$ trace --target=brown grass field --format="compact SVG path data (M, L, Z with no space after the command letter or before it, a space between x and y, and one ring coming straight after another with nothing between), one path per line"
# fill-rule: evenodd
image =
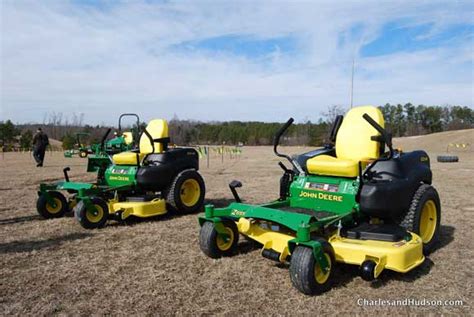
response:
M404 275L388 271L383 272L379 280L371 283L363 281L358 275L357 267L340 265L336 268L333 289L324 294L314 297L304 296L292 287L287 267L265 259L241 239L240 253L232 258L213 260L203 255L198 246L199 227L196 215L192 215L138 222L132 225L123 225L110 221L104 229L91 231L83 229L73 217L43 221L37 214L35 206L39 182L51 182L61 179L63 166L71 166L71 180L92 181L95 175L84 173L86 160L78 158L66 159L61 153L47 154L44 168L36 168L30 154L7 153L0 157L0 315L192 315L196 314L293 315L367 314L412 315L429 313L463 315L471 315L470 305L473 299L473 282L474 180L474 149L455 153L461 158L459 163L436 163L436 155L445 153L447 143L470 142L474 148L474 130L464 130L395 140L395 145L406 151L419 148L427 150L431 156L434 182L442 201L442 229L440 247L429 256L422 266ZM211 167L207 169L203 160L201 170L207 185L207 202L222 206L230 202L232 198L227 186L229 180L238 179L245 184L239 193L248 202L257 203L275 199L278 194L278 182L281 172L270 147L245 147L240 159L226 159L223 165L219 158L211 158ZM463 300L463 306L384 307L380 306L358 306L358 298L391 300L408 298L434 300ZM301 153L307 148L282 148L284 152Z

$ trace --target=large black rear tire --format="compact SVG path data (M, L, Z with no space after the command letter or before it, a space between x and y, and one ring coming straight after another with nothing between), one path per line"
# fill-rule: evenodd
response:
M45 195L39 195L36 206L37 207L37 211L42 217L46 219L57 218L63 217L65 213L69 211L67 201L63 194L59 192L55 191L49 191L48 193L54 201L56 205L54 208L48 201Z
M173 211L184 214L197 212L201 210L203 206L205 194L205 185L202 177L195 169L188 169L179 173L174 179L166 194L166 201Z
M424 254L429 254L434 250L439 239L440 232L441 206L439 196L436 190L433 186L426 184L422 184L415 193L408 211L401 221L400 225L421 237L423 242L423 250Z

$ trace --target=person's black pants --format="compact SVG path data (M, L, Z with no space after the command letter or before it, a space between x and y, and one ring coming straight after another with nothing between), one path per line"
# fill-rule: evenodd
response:
M44 158L45 156L46 148L41 148L41 147L39 148L35 148L33 151L33 156L38 165L41 166L43 165Z

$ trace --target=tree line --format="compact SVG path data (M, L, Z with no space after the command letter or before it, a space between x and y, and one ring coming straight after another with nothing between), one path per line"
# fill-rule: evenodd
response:
M453 130L467 129L474 127L474 110L465 106L430 106L420 105L416 106L410 103L403 105L399 104L393 105L387 103L380 108L384 116L387 127L392 131L393 135L398 137L405 136L409 136Z
M282 123L250 121L208 122L181 120L176 117L169 121L169 133L173 143L181 145L215 144L242 145L270 145L277 130L281 127ZM410 103L393 105L388 103L379 107L383 113L387 127L395 137L417 135L452 130L474 128L474 110L464 106L436 106L414 105ZM44 120L43 124L23 124L15 125L9 120L0 122L0 145L7 150L13 147L27 149L31 148L33 133L40 125L50 138L62 141L63 149L71 149L77 142L75 134L79 132L86 132L89 136L81 138L81 143L91 144L99 142L109 127L102 125L91 126L82 124L83 116L76 117L70 122L62 122L62 115L55 114L48 120ZM319 146L327 142L328 133L335 118L339 114L343 114L349 109L339 106L330 106L315 123L308 120L292 125L282 142L288 145L302 145Z

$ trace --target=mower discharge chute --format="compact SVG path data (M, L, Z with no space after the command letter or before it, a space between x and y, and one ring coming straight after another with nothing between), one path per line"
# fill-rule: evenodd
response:
M205 189L204 181L198 171L199 167L199 160L197 151L191 148L169 148L168 126L166 120L156 119L149 122L141 135L138 149L116 154L111 157L111 162L95 183L89 183L71 182L65 169L65 181L50 185L41 183L37 206L38 212L49 211L55 218L56 214L64 214L68 208L65 197L57 190L66 191L74 195L74 212L77 219L84 228L90 229L103 227L109 218L124 220L132 216L143 218L162 215L171 210L182 213L195 212L201 209L204 201Z
M298 290L306 294L320 293L330 288L333 269L336 262L359 265L362 277L368 281L377 278L384 269L405 273L420 265L425 259L423 254L433 249L439 235L440 215L440 202L437 192L431 185L432 177L428 156L424 151L402 152L393 150L391 136L384 128L383 114L375 107L365 106L351 109L343 119L340 115L336 120L331 133L332 145L293 157L279 153L277 149L280 138L292 123L292 118L279 130L274 139L274 151L277 156L286 158L292 165L290 169L279 163L285 172L280 181L280 196L278 200L263 205L252 205L241 203L235 188L243 186L239 181L233 181L230 186L236 201L225 208L215 208L211 205L206 206L204 215L199 217L201 250L209 257L216 258L233 254L237 247L239 233L262 245L261 253L264 257L281 262L290 262L290 280ZM385 145L390 151L384 153Z

